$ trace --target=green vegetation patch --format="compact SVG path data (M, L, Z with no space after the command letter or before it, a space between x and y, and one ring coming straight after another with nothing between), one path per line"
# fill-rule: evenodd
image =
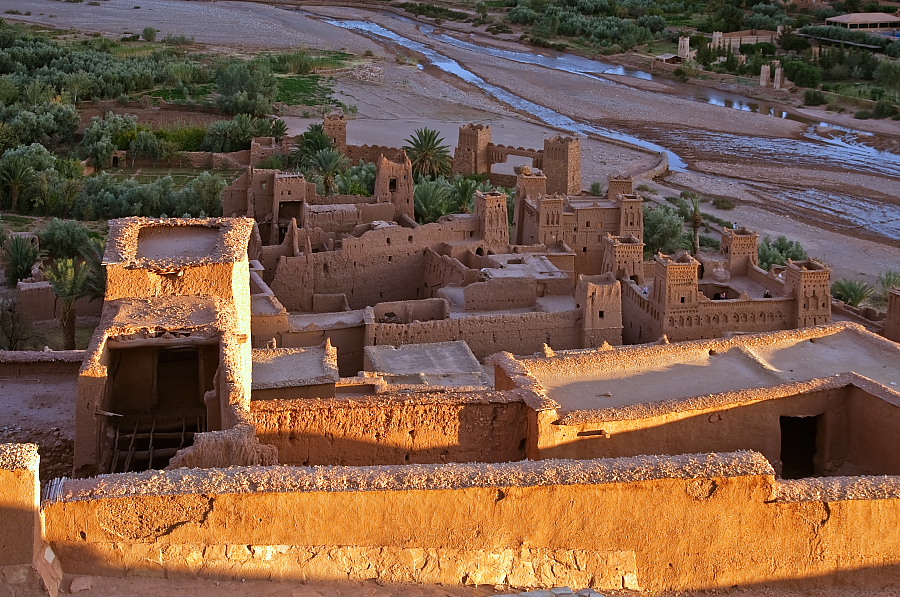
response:
M279 88L275 101L293 105L305 105L310 106L336 104L331 97L333 90L333 78L316 75L299 75L295 76L281 76L277 77Z

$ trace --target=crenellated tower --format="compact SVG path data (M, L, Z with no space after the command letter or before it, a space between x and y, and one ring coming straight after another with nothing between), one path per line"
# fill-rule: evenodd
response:
M334 144L335 148L339 150L342 154L347 154L347 120L343 114L339 113L326 114L323 123L323 131Z
M746 276L751 267L758 265L758 234L744 227L732 229L723 228L721 244L721 250L728 258L728 269L733 277Z
M492 140L492 130L490 125L470 123L460 127L457 146L454 154L453 169L453 174L461 174L465 176L473 174L490 172L491 164L489 157L488 147Z
M612 273L616 279L628 278L639 284L643 284L643 255L644 243L631 234L616 236L606 233L602 238L603 252L603 261L601 271Z
M583 348L596 348L602 346L605 342L611 345L622 345L622 309L621 286L612 273L607 273L602 275L594 276L579 275L575 295L576 304L582 311L582 335L581 340Z
M479 233L485 244L497 252L506 252L509 247L509 231L507 201L507 194L500 192L475 192L475 214L479 219Z
M830 268L813 258L799 261L788 260L784 273L784 291L786 296L794 296L796 300L795 320L789 326L793 328L808 327L831 322Z
M547 192L568 195L577 195L581 193L582 185L580 142L579 138L567 137L557 135L544 141L543 159L542 160L543 170L547 177Z

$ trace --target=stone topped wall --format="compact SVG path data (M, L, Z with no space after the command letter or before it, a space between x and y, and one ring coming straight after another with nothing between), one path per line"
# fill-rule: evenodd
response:
M599 460L349 468L250 468L202 471L184 470L71 481L62 488L61 499L44 506L48 537L68 573L329 580L338 579L459 584L501 584L536 587L563 584L608 589L627 587L653 591L704 589L763 583L882 585L900 580L899 529L900 500L893 491L880 492L880 484L897 485L892 478L874 479L851 496L832 491L815 500L816 487L784 487L760 454L734 453Z

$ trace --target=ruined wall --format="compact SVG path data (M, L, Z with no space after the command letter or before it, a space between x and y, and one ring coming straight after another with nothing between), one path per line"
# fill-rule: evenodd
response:
M434 297L437 290L447 286L464 286L475 281L478 271L470 268L457 259L445 255L441 255L428 248L425 254L424 277L423 282L427 297Z
M392 161L397 161L400 156L402 150L395 147L378 145L348 145L346 151L347 156L353 164L357 164L361 160L368 162L377 163L379 156L383 156Z
M423 280L427 249L443 242L468 240L477 230L478 223L474 218L463 217L451 221L421 226L413 229L395 226L371 230L359 237L345 238L340 249L295 257L286 257L280 260L271 286L276 295L289 311L311 310L312 294L346 294L350 309L357 309L385 301L425 298L427 294Z
M284 332L278 336L278 346L285 348L297 348L315 346L320 346L327 340L338 350L338 366L340 375L344 377L354 376L363 369L363 349L365 337L365 325L350 325L346 327L325 330L319 329Z
M624 409L608 409L579 414L577 423L570 417L548 424L553 417L545 418L539 432L539 452L541 458L569 458L582 459L631 456L642 454L672 454L753 450L762 453L772 464L777 472L781 471L781 416L801 417L821 415L816 458L817 469L823 475L844 473L844 466L863 466L865 461L856 462L850 447L858 434L853 431L869 428L850 424L858 410L856 404L847 404L851 388L838 388L769 399L764 391L750 392L746 402L675 411L661 407L647 416L623 414ZM890 406L887 420L900 420L900 409ZM891 470L871 470L871 474L896 474L896 466ZM660 399L650 393L639 402L650 402ZM859 457L869 456L858 450Z
M476 358L482 359L496 352L512 349L518 354L530 354L541 350L545 343L558 350L581 348L580 310L551 313L539 312L487 315L404 324L375 323L367 324L366 345L399 345L460 340L466 341Z
M526 423L524 402L511 402L508 396L491 391L466 394L415 394L403 400L373 396L354 396L352 400L342 399L299 401L280 400L251 403L251 414L259 441L277 447L280 463L290 465L359 465L459 462L500 462L520 460L524 457Z
M463 289L465 307L465 311L492 311L525 308L534 306L537 296L536 282L533 278L524 277L522 278L500 278L477 282L468 285Z
M45 504L47 535L68 573L328 580L377 580L381 583L503 584L526 587L565 585L603 589L639 588L652 592L730 587L737 584L792 583L807 587L832 585L879 586L900 582L900 526L900 480L892 476L856 483L852 478L775 482L770 465L757 453L734 453L668 457L641 457L617 460L529 462L482 465L456 464L366 468L266 468L156 472L66 482L61 500Z

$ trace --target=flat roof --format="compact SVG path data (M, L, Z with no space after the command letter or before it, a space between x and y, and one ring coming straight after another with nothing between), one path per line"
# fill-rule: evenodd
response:
M563 411L599 410L653 402L679 400L743 390L771 387L828 378L844 373L854 373L870 379L894 392L900 392L900 346L852 324L842 323L814 328L734 337L722 340L688 342L668 345L646 345L605 350L560 352L554 357L531 357L516 359L543 390L545 397L557 403Z
M482 272L492 279L503 278L509 278L532 277L539 280L565 278L569 275L562 271L545 256L536 254L521 253L519 254L500 254L490 255L490 259L497 261L502 264L499 268L491 267L481 268Z
M489 382L482 367L467 344L462 340L436 343L404 345L397 347L387 345L363 347L369 365L375 372L388 374L387 381L394 383L416 383L459 387L466 386L487 386Z
M328 384L338 382L339 375L331 360L328 348L324 345L318 347L298 348L252 349L252 390L281 388Z

